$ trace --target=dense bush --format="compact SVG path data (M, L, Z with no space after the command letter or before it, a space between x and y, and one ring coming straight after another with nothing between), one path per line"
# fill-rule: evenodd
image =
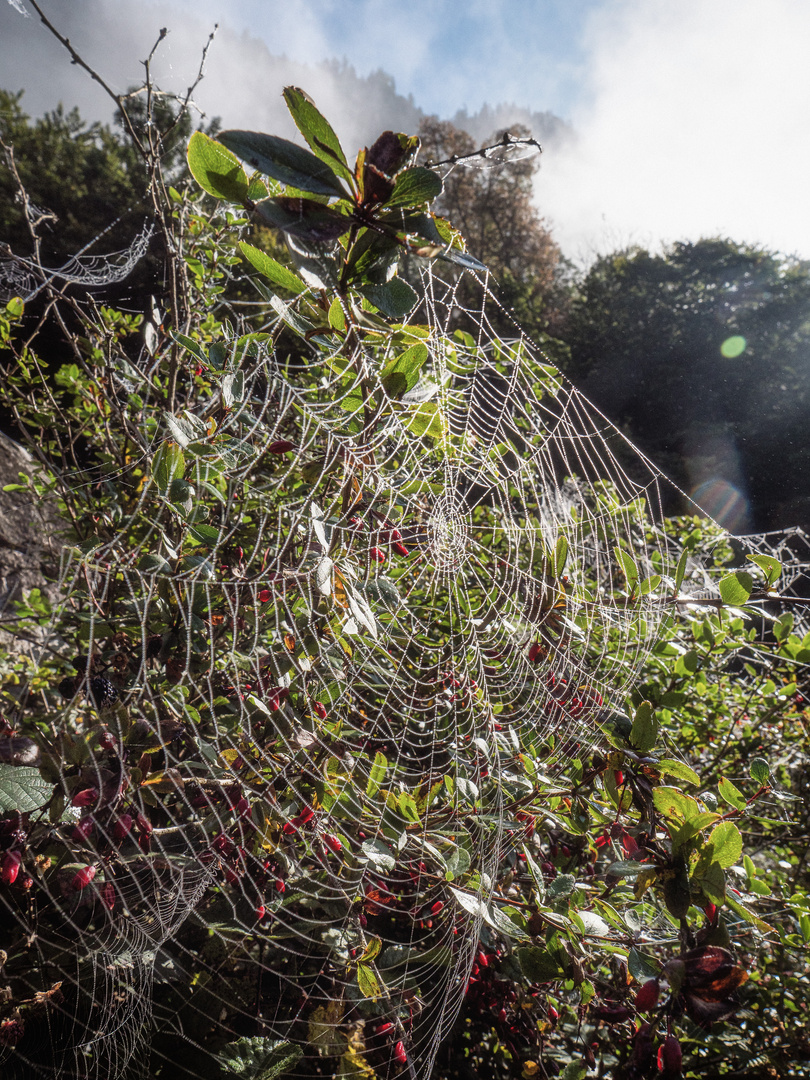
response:
M61 571L51 590L27 595L0 656L5 724L0 750L0 890L4 948L0 1048L9 1075L136 1076L414 1076L427 1070L448 1077L797 1075L806 1054L807 820L802 796L805 726L803 667L810 652L798 612L774 619L780 563L762 552L737 571L726 536L704 519L658 520L653 469L643 490L627 480L609 449L617 438L528 343L446 330L456 294L434 265L478 269L457 232L429 211L441 180L414 162L419 140L387 132L350 167L330 126L301 91L289 87L285 98L310 150L251 131L192 136L188 164L202 189L168 189L163 211L172 286L161 327L96 304L73 302L84 333L65 333L66 355L39 357L18 298L6 305L0 328L10 367L3 399L38 457L39 471L20 485L57 504L63 525ZM284 263L241 239L250 215L283 232L290 252ZM403 252L425 263L426 323L407 322L420 297L395 271Z

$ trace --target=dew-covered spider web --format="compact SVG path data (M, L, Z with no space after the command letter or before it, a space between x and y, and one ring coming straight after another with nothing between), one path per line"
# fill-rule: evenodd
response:
M54 268L43 267L38 261L17 255L6 245L0 245L0 301L5 302L15 296L28 303L54 283L59 287L74 285L86 288L96 288L125 281L146 253L155 228L147 221L126 248L108 254L88 254L90 250L118 221L93 238L79 253L70 256L62 266ZM47 212L35 209L37 215L46 216ZM26 202L26 213L30 214L30 207Z
M461 1005L483 930L520 941L521 890L498 872L508 852L524 844L526 810L568 760L591 749L625 701L665 619L716 596L716 571L682 555L663 518L675 494L663 476L518 333L506 341L489 325L492 296L482 280L480 308L459 312L456 279L430 264L423 277L424 300L411 320L387 330L370 318L350 327L351 313L331 311L329 328L311 324L299 308L274 298L267 327L187 359L216 389L197 409L167 417L128 478L135 496L110 504L107 541L64 548L55 604L40 619L62 668L37 690L62 742L19 827L22 851L35 830L49 831L53 857L22 865L31 885L2 895L7 914L27 930L25 955L7 955L5 977L31 1006L14 1038L0 1049L11 1075L93 1078L160 1075L171 1046L173 1077L210 1076L211 1055L244 1034L287 1043L290 1075L357 1075L361 1055L380 1076L426 1077ZM117 361L108 393L150 395L143 362ZM125 480L109 472L87 474L86 486Z

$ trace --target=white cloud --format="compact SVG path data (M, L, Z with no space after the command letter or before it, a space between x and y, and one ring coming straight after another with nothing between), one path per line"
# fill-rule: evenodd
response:
M586 33L588 56L580 106L571 118L578 137L576 144L547 157L537 187L540 208L552 219L558 239L573 258L586 258L622 244L688 239L720 234L810 258L810 214L808 210L808 177L810 173L810 66L807 61L807 44L810 40L810 6L800 0L682 0L668 5L641 0L613 0L591 16Z

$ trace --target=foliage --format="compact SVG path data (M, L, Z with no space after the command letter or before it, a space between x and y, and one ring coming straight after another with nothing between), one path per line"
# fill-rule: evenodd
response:
M724 239L707 239L676 244L658 256L636 247L596 260L579 287L564 335L572 353L566 370L610 418L627 429L645 452L664 464L674 479L690 492L715 479L725 480L751 501L751 525L758 530L808 524L806 442L803 433L807 425L810 276L807 264ZM709 509L710 491L702 501Z
M161 214L175 241L167 319L147 350L137 320L113 308L90 308L51 381L33 344L18 335L22 304L5 308L0 333L11 362L4 398L38 454L37 495L57 501L65 527L63 567L54 598L32 591L18 608L18 640L0 653L6 732L0 776L4 966L1 1037L12 1076L63 1064L59 1054L103 1028L91 1005L100 971L120 970L103 1019L121 1033L131 1029L132 970L148 951L156 973L150 1076L362 1075L410 1076L437 1048L444 998L465 1003L438 1056L438 1076L585 1076L589 1068L618 1077L697 1075L764 1075L804 1060L799 1016L806 1008L806 820L791 820L807 718L796 671L810 645L782 615L769 648L755 620L771 596L778 568L766 560L734 572L723 535L700 519L669 522L669 540L689 554L642 577L637 559L659 527L600 490L603 529L629 513L638 547L613 551L613 604L628 610L653 591L669 614L623 712L608 709L590 685L569 686L558 659L582 625L562 626L570 574L598 589L595 565L571 565L564 535L529 567L542 588L514 608L538 607L521 650L484 657L484 686L456 676L466 660L452 618L430 608L429 490L414 490L409 461L469 462L478 449L454 435L453 410L464 406L431 381L440 354L462 375L483 360L470 337L405 321L420 298L396 271L403 255L475 267L457 230L429 209L441 186L434 172L415 163L418 139L387 131L350 166L330 126L302 91L288 87L286 101L310 149L255 132L194 133L187 155L203 195L170 188ZM237 268L249 266L267 324L257 331L222 300ZM494 565L510 551L494 506L481 502L471 510ZM285 234L289 264L243 239L251 215ZM544 702L546 728L510 727L507 691L516 711L529 699ZM547 402L558 392L557 373L541 364L529 375ZM100 1037L81 1060L90 1076L111 1068ZM720 598L698 595L705 566L724 575ZM604 664L622 663L627 642L606 630ZM532 357L503 347L500 374ZM74 979L60 978L74 959L66 923L81 946ZM483 715L492 741L465 748ZM509 690L489 696L488 682L502 678Z

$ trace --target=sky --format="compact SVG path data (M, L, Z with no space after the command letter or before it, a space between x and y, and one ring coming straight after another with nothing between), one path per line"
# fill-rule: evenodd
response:
M278 97L286 80L307 78L305 86L347 140L374 138L378 104L366 85L350 85L325 69L299 67L329 58L349 62L361 76L383 69L418 108L446 117L503 102L556 113L572 126L575 137L547 145L536 184L537 204L567 255L580 265L605 252L634 243L650 246L718 234L810 259L810 67L805 56L810 36L810 5L804 0L459 0L142 0L41 0L45 11L118 91L139 78L140 63L162 25L171 30L155 59L159 78L179 89L191 81L200 49L215 21L220 23L197 98L209 113L221 115L225 126L249 126L291 135ZM25 0L0 0L0 86L26 89L25 104L34 115L61 99L106 116L107 106L84 74L65 60Z

